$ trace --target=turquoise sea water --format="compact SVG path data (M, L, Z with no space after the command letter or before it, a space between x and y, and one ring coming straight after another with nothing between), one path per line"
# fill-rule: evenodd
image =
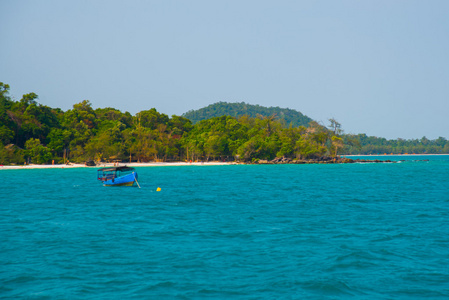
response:
M137 167L141 188L106 188L96 181L96 168L38 170L0 170L1 193L0 198L0 298L5 299L336 299L447 299L449 295L449 156L401 157L392 158L406 161L398 163L326 165L260 165L153 167Z

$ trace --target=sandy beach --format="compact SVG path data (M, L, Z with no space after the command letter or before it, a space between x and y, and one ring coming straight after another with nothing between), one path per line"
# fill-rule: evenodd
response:
M206 166L227 165L231 165L242 164L244 163L230 162L165 162L149 162L145 163L121 163L116 166L142 167L149 167L172 166ZM62 164L48 165L39 165L35 164L23 165L0 165L0 170L28 169L49 169L54 168L58 169L71 168L92 168L113 167L115 163L102 163L95 166L86 166L83 164L79 164L71 163L67 165ZM403 156L447 156L448 154L386 154L388 155L383 154L381 155L341 155L341 157L363 157L370 156L374 157Z
M113 167L115 163L104 163L94 166L86 166L83 164L78 164L73 163L66 165L62 164L48 165L39 165L35 164L23 165L18 165L12 166L8 165L6 166L0 165L0 170L6 170L29 169L53 169L76 168L92 168ZM238 164L234 162L179 162L150 162L148 163L121 163L116 166L143 167L149 167L172 166L205 166L228 165Z

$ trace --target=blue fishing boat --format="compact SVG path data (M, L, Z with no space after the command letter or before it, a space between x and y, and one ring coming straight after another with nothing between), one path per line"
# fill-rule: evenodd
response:
M119 167L110 167L102 168L97 170L97 179L103 182L103 186L133 186L135 181L138 184L137 180L138 176L134 168L129 167L125 166Z

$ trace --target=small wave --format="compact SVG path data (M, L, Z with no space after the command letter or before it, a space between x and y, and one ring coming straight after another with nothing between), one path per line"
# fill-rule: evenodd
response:
M310 281L303 285L303 288L316 293L320 295L351 296L355 296L357 294L355 289L353 289L350 285L343 281L339 280L331 279L327 280L323 279L318 280Z

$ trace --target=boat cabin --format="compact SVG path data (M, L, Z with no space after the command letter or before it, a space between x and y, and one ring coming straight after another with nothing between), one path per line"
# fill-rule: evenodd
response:
M97 179L103 182L116 179L133 173L134 171L135 173L135 169L130 167L123 166L121 167L110 167L102 168L97 170Z

